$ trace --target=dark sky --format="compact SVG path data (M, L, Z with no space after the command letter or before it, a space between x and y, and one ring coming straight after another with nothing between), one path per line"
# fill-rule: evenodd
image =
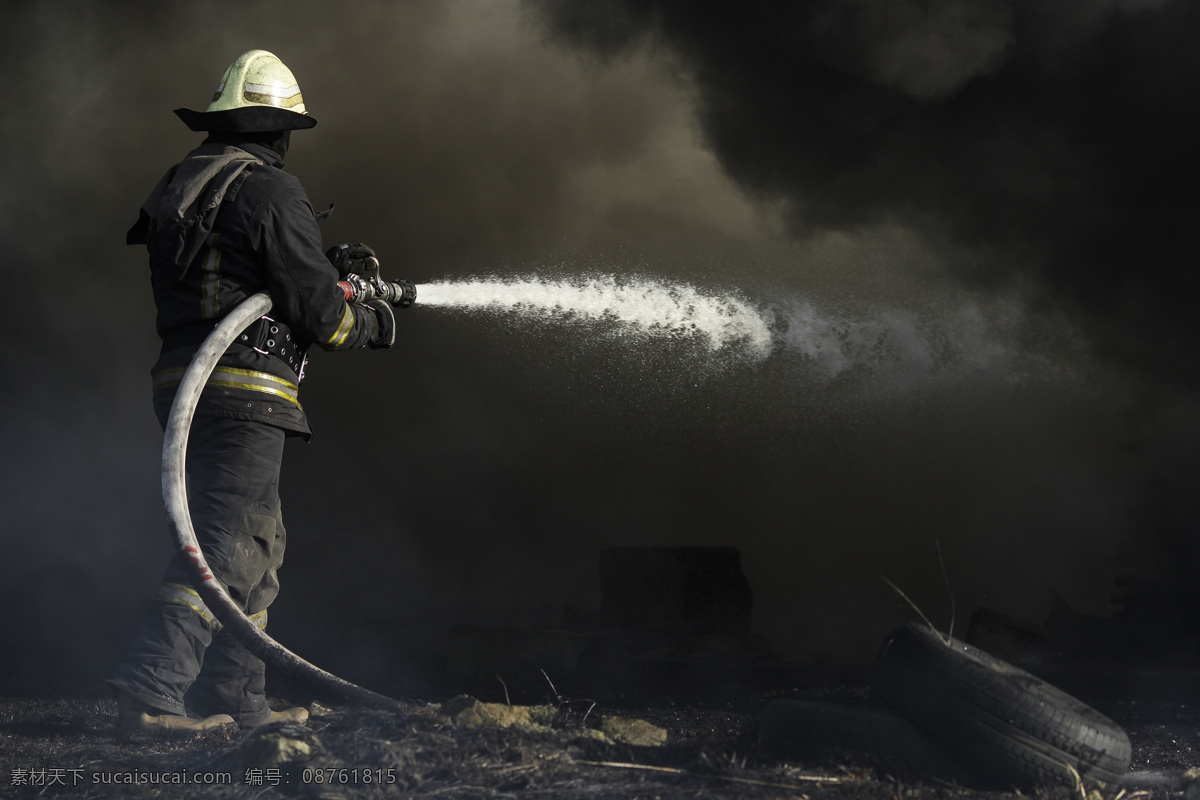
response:
M1057 592L1079 611L1107 615L1115 575L1142 568L1172 577L1168 550L1127 545L1194 526L1189 491L1200 428L1194 397L1197 132L1198 12L1190 2L1017 2L1013 0L749 2L721 15L698 3L612 0L582 4L436 2L328 4L144 4L5 4L0 19L4 71L0 211L9 346L1 350L0 430L6 498L0 508L4 605L0 669L101 675L119 651L170 550L158 488L159 433L150 409L148 370L157 353L144 254L123 244L124 232L160 174L199 141L169 111L204 106L227 63L251 47L274 51L294 70L318 127L295 135L288 163L319 209L336 202L325 243L365 240L380 253L385 275L423 282L503 275L639 275L742 296L775 318L776 350L764 360L713 356L685 341L623 341L571 323L544 324L416 306L402 314L399 346L388 352L314 355L303 397L318 438L288 447L283 498L291 548L272 630L322 666L374 675L408 652L436 649L448 624L545 624L599 606L598 554L605 545L737 545L756 595L755 624L782 652L861 659L909 612L880 578L885 575L940 620L949 616L939 546L961 620L981 604L1040 623Z

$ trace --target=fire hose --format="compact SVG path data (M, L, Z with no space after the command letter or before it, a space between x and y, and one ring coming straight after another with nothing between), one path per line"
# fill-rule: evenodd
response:
M214 615L251 653L310 689L347 702L378 707L405 708L401 702L344 680L313 665L281 645L254 624L234 601L210 569L196 537L187 497L185 465L189 432L199 398L217 362L237 335L255 320L266 314L273 305L269 295L263 292L251 296L232 310L205 339L182 378L167 421L162 461L162 483L163 497L177 549L182 554L199 592ZM400 307L410 306L415 298L415 288L408 282L387 283L377 280L339 283L347 299L378 297Z

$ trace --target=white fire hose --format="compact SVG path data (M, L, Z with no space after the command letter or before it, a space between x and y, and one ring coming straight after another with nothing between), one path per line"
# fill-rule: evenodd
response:
M346 681L311 664L281 645L253 624L213 574L198 544L188 504L185 464L189 432L199 398L216 364L235 337L251 323L268 312L273 304L266 292L251 296L227 315L205 339L182 378L166 426L162 465L163 497L177 547L188 565L197 589L214 615L253 654L314 691L343 701L379 707L407 708L402 702Z

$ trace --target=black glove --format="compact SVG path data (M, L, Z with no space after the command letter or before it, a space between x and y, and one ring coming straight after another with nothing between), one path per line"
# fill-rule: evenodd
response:
M389 303L380 299L368 300L365 305L374 312L378 331L376 337L369 342L368 346L372 349L380 349L392 347L395 343L396 325L394 311Z
M360 275L368 279L378 277L378 260L373 249L361 243L335 245L328 250L325 255L338 272L340 279L345 279L348 274L352 273Z

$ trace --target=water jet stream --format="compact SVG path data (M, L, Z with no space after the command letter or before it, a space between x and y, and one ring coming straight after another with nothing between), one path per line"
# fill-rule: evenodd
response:
M998 329L975 301L964 299L919 311L883 306L860 308L857 314L817 307L811 301L793 296L776 297L767 302L749 299L739 292L720 293L685 284L638 276L594 275L556 280L527 276L507 278L484 277L426 283L417 287L417 305L497 315L544 323L578 326L639 345L656 339L695 342L724 363L758 364L774 353L808 365L817 380L832 380L844 374L870 374L878 382L894 387L917 387L937 376L1007 374L1014 368L1014 354L1003 325Z
M574 281L554 281L533 277L434 282L417 286L418 305L512 313L545 321L616 322L618 335L692 338L704 342L711 351L735 346L760 359L769 354L773 336L766 315L738 296L710 294L685 284L669 283L638 277L594 276Z

